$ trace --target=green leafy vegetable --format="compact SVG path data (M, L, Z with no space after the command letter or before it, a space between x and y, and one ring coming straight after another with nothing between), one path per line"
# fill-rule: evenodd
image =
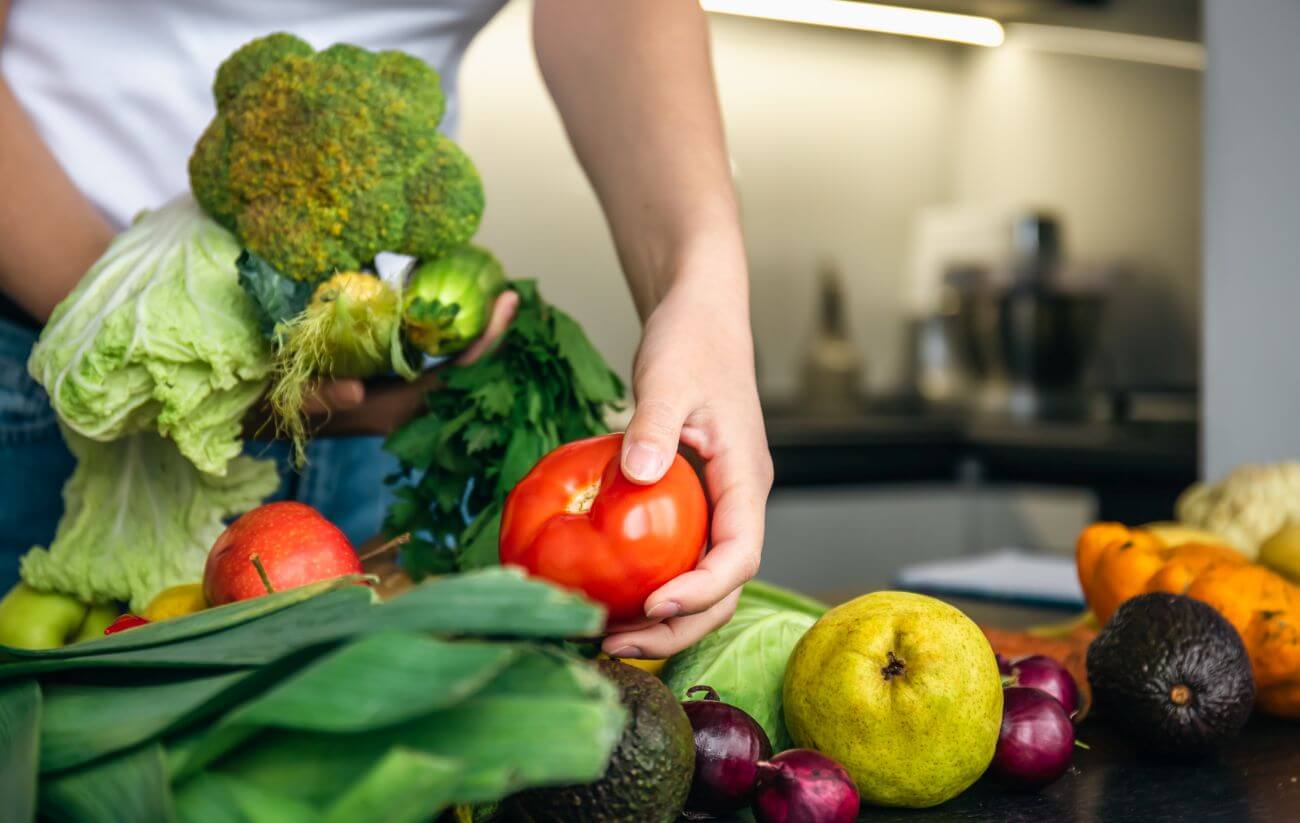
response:
M22 680L0 685L0 793L7 816L16 821L32 820L35 816L41 710L41 692L36 680Z
M180 785L175 792L175 802L178 820L184 823L319 823L320 814L318 810L275 792L249 785L244 781L224 775L204 773Z
M227 610L217 619L202 620L204 613L133 629L147 640L113 650L112 638L85 645L90 652L35 653L0 665L0 784L30 801L39 759L39 814L53 819L222 821L427 820L455 803L490 802L538 785L589 781L602 774L626 719L614 685L563 646L564 638L592 633L604 622L601 608L565 591L504 568L428 580L387 603L375 603L363 585L316 589L307 598L283 599L268 610Z
M74 595L90 602L125 600L139 610L163 587L199 580L206 554L226 518L253 508L279 483L272 463L241 457L243 418L264 390L271 367L270 347L259 331L257 307L241 287L235 261L241 251L235 237L203 214L187 196L141 216L115 241L53 313L30 357L28 368L48 392L78 466L64 488L65 512L49 549L34 549L22 560L22 578L33 587Z
M403 564L413 576L495 564L501 506L507 493L542 456L562 443L606 432L605 413L622 400L623 386L572 319L540 298L534 282L525 280L511 284L521 297L517 317L492 354L470 365L447 369L444 386L427 397L428 411L395 432L385 447L401 461L402 469L395 478L397 500L388 511L385 530L392 534L411 533L414 539L403 550Z
M660 676L675 694L687 700L686 690L700 684L712 686L724 700L746 711L764 728L777 752L793 745L784 724L782 710L782 688L786 663L797 642L816 620L814 612L821 604L763 583L750 583L743 591L735 614L730 621L689 648L670 658Z
M306 307L313 290L313 284L287 277L258 255L245 249L240 254L236 261L240 285L251 298L257 307L261 330L266 340L274 340L276 327L300 314Z
M69 646L40 650L31 650L0 646L0 659L7 655L19 659L25 658L49 661L63 659L71 660L99 655L165 645L218 632L273 613L326 592L358 582L358 577L339 577L211 608L170 620L149 623L126 632L121 632ZM12 668L0 665L0 679Z
M461 766L454 760L425 754L419 751L398 746L393 748L341 797L330 806L325 817L326 823L349 823L364 819L382 820L386 823L420 823L431 819L436 811L448 805L461 776Z
M81 823L139 823L143 821L158 821L165 823L176 818L161 745L156 743L128 751L114 758L69 771L41 780L39 796L40 812L47 819L77 821Z
M52 673L83 669L214 668L265 665L300 650L380 630L423 631L452 635L540 638L587 636L600 631L605 617L600 608L576 596L539 581L524 578L517 570L496 568L472 574L443 577L428 581L389 603L374 606L369 588L355 585L334 589L294 605L179 642L128 647L111 652L93 648L101 643L88 643L89 654L29 657L0 666L0 680L32 673ZM158 623L158 630L205 616L205 612ZM130 630L143 635L153 624Z
M330 734L283 730L263 734L209 768L263 787L282 791L313 805L327 804L395 746L405 747L457 761L461 771L452 801L471 802L497 799L527 786L591 781L602 773L625 720L614 686L584 663L537 649L524 655L486 687L454 708L429 714L423 718L363 734Z
M208 550L224 528L224 519L257 506L280 482L273 462L241 456L232 459L222 475L200 472L179 452L173 442L147 431L102 444L65 430L65 440L78 462L64 489L65 510L49 548L33 548L20 560L22 578L33 587L67 593L91 602L127 600L133 610L142 610L157 593L168 587L201 579Z
M171 679L161 677L120 685L93 683L49 683L44 690L44 709L41 726L40 768L42 772L71 768L152 739L166 731L179 727L211 709L220 697L248 678L249 672L241 670L216 675Z
M27 364L34 378L44 386L62 423L90 440L107 441L143 431L154 431L170 439L196 467L219 476L241 451L241 423L245 412L262 392L271 366L269 346L259 333L256 307L240 286L235 263L241 249L233 236L204 215L188 197L180 197L161 208L144 214L114 242L52 314Z
M392 725L453 705L481 688L518 657L519 649L501 643L449 642L405 632L382 632L369 635L324 657L228 715L223 722L232 725L273 726L332 732L352 732ZM336 686L346 678L350 688L342 690Z

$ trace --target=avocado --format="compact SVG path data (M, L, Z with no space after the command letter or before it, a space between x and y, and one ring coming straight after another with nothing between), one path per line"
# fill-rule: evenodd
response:
M1141 747L1155 753L1178 757L1206 753L1237 734L1248 719L1254 704L1255 687L1247 652L1237 631L1208 604L1180 595L1154 593L1137 596L1122 605L1090 645L1087 654L1087 670L1096 709Z
M602 672L617 684L629 719L604 776L595 783L533 790L518 795L514 806L535 823L673 823L682 812L694 771L695 751L693 729L679 701L661 681L649 673L615 660L603 660L598 664Z

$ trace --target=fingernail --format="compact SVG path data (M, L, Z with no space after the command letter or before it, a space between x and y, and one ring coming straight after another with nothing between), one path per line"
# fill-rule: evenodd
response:
M647 617L651 619L665 619L673 617L677 615L681 612L681 607L679 603L670 600L659 603L647 611Z
M620 658L640 658L644 655L640 647L630 645L623 646L611 653L611 657Z
M639 443L632 445L629 449L624 462L625 470L630 479L649 482L658 479L664 461L661 453L653 447Z

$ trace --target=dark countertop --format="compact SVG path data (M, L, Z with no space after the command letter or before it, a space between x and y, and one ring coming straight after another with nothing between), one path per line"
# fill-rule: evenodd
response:
M1131 522L1169 519L1176 496L1196 479L1198 468L1198 426L1192 422L1017 421L887 403L849 416L815 416L769 402L766 421L778 487L890 484L925 482L976 482L988 484L1038 484L1088 488L1097 494L1101 518Z
M1071 769L1053 784L1037 792L1013 792L986 778L959 797L931 810L864 808L860 821L990 821L1073 823L1115 823L1175 820L1198 821L1279 821L1300 819L1300 722L1256 716L1238 739L1210 759L1193 763L1167 763L1139 755L1099 718L1090 717L1079 726L1078 738L1092 748L1075 752ZM947 598L978 622L1010 628L1060 620L1059 612Z
M949 803L928 811L869 809L859 819L875 821L1037 821L1119 823L1126 821L1272 821L1295 820L1300 814L1300 724L1256 716L1240 738L1215 757L1203 762L1186 764L1160 762L1138 755L1100 720L1085 720L1077 734L1092 750L1076 750L1071 769L1062 778L1039 792L1013 792L986 778Z

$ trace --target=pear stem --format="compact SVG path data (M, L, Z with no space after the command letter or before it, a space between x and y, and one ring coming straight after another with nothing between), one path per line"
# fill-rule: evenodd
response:
M250 559L258 574L268 594L276 593L263 564L257 554L253 554Z

